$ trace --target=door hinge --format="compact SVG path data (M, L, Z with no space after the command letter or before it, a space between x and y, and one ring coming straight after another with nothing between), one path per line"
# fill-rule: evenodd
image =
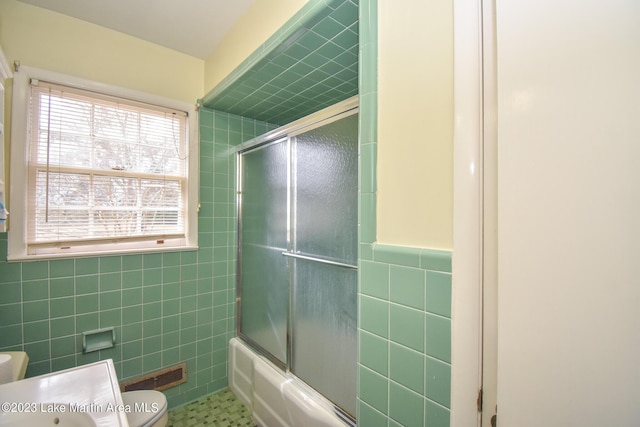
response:
M478 393L477 400L477 410L478 412L482 412L483 404L483 389L481 388Z

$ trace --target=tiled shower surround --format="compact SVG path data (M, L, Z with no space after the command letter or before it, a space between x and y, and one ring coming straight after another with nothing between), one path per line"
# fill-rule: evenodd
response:
M204 109L200 109L200 179L199 250L192 251L7 263L7 233L0 234L0 351L25 350L30 359L26 376L33 376L112 357L119 380L127 380L183 361L187 362L188 382L166 391L171 408L227 387L227 342L234 334L235 266L235 206L234 183L235 157L230 154L229 146L248 140L273 128L265 123ZM114 327L116 331L116 347L86 354L82 354L82 332L105 327Z

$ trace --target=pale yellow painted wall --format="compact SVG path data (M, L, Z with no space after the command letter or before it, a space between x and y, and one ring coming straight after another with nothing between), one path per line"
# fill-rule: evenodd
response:
M256 50L306 4L308 0L256 0L238 22L225 37L214 51L205 61L205 94L211 90L243 61Z
M0 42L11 65L15 59L23 64L141 91L177 100L193 103L204 94L204 61L116 31L13 0L0 0Z
M453 31L452 0L379 0L379 17L378 154L377 241L388 244L446 249L452 249L453 241Z

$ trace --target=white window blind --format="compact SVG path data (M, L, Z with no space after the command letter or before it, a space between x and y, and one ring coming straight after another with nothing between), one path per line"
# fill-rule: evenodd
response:
M185 238L187 194L187 122L186 113L40 81L32 81L29 98L28 137L27 217L26 232L28 253L37 253L40 248L121 242L150 241L162 243L163 239Z

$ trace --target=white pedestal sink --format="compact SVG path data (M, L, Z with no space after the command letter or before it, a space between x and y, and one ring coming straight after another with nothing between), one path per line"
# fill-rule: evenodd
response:
M128 427L126 413L132 411L123 404L112 360L111 359L6 384L0 385L0 426L81 426Z

